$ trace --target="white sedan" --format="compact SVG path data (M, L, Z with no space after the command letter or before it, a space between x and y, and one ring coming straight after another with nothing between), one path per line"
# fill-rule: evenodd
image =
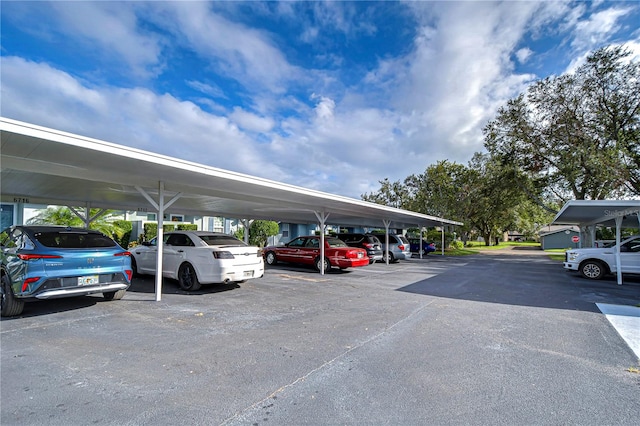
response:
M163 267L163 276L178 280L180 287L188 291L197 291L202 284L242 282L248 279L262 277L264 273L264 261L262 255L262 251L259 247L249 246L235 237L226 234L203 231L172 231L164 234ZM157 237L129 250L132 255L131 262L134 273L143 274L156 274L157 246Z

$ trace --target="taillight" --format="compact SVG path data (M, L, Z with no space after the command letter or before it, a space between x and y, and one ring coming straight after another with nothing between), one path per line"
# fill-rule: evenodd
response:
M133 274L133 271L131 270L125 270L125 273L129 282L131 282Z
M399 245L398 247L400 251L404 251L405 250L405 246L403 245Z
M30 284L36 282L41 278L39 277L32 277L25 280L22 285L22 292L26 291L29 285Z
M362 244L367 248L370 249L373 247L373 244L367 243Z
M123 251L125 252L120 252L113 255L116 256L129 256L130 258L131 254L129 251Z
M358 255L359 251L357 250L350 250L346 252L345 257L348 258L358 258Z
M214 258L217 259L233 259L235 258L233 254L231 252L227 251L214 251L213 254Z
M35 254L26 254L22 253L17 255L19 259L23 260L27 260L48 259L62 258L62 256L56 255Z

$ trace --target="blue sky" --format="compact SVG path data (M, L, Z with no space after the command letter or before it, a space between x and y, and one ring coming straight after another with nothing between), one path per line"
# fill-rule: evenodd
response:
M610 44L625 44L640 59L640 2L479 1L351 2L265 2L251 1L191 2L99 1L40 2L1 1L1 115L7 117L243 173L356 198L379 188L379 179L401 180L443 159L466 164L474 152L483 150L482 129L501 106L539 78L573 71L591 50Z

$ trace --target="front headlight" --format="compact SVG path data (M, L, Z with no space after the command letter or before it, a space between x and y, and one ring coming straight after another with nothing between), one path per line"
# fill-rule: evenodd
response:
M574 252L569 252L567 258L568 261L575 261L578 257L578 253Z

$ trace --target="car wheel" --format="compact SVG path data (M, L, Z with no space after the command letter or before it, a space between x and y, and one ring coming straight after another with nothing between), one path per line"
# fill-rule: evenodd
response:
M277 262L276 254L272 251L270 251L266 253L265 258L267 264L270 265L275 265Z
M602 262L594 260L588 260L580 265L580 273L583 277L597 280L603 278L606 273L606 267Z
M201 285L198 280L195 270L191 264L187 263L183 263L179 268L178 277L179 284L182 289L188 291L196 291L200 289Z
M16 299L11 288L11 284L8 275L3 274L1 278L0 293L1 291L0 314L2 317L6 317L19 315L22 313L24 306L24 301Z
M331 266L328 258L325 257L324 262L324 272L327 272L330 268ZM317 258L315 262L315 266L318 271L321 271L322 267L322 265L321 258Z
M389 252L388 255L389 263L393 263L396 261L394 256L392 252ZM387 260L387 255L386 251L383 255L383 262L386 262Z
M108 292L104 292L103 294L103 298L108 301L117 300L118 300L122 299L126 292L126 289L121 290Z

